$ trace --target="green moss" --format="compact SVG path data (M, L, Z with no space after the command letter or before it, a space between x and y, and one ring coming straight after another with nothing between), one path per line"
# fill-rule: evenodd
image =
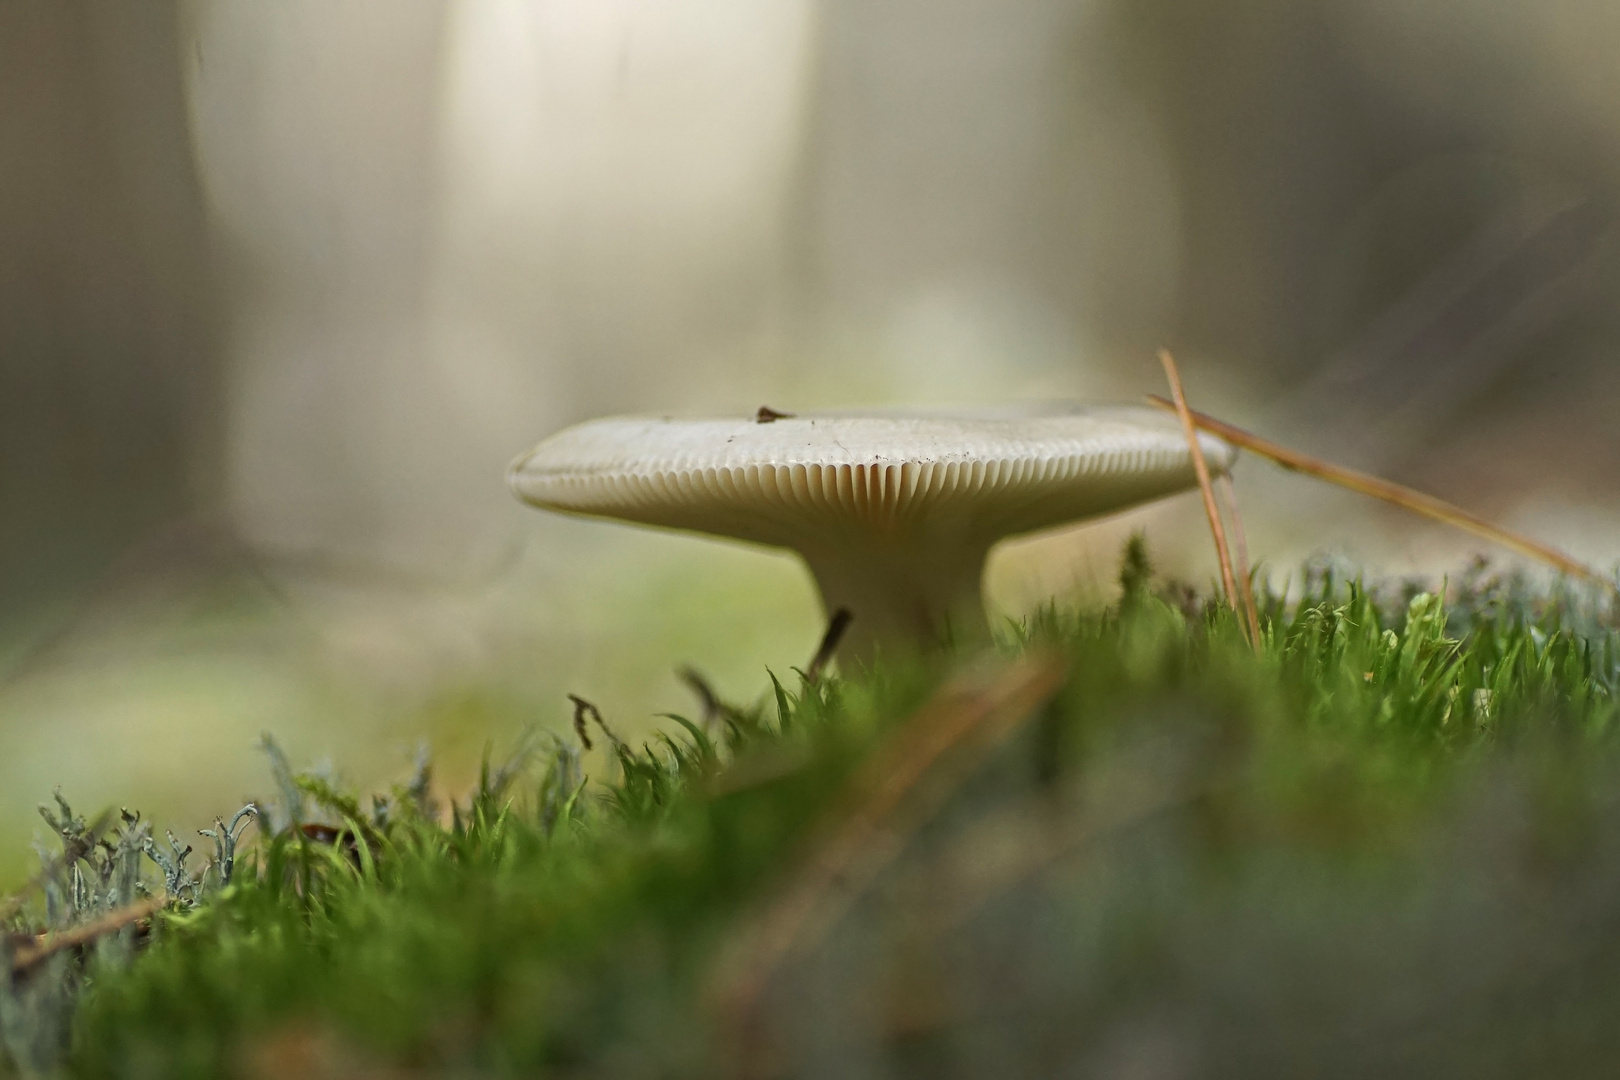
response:
M91 961L65 1068L76 1076L348 1075L377 1064L427 1075L714 1075L725 1065L793 1075L1288 1075L1395 1071L1412 1075L1583 1074L1620 1050L1607 1009L1620 995L1620 788L1613 737L1620 657L1605 601L1475 573L1453 589L1450 615L1435 595L1386 593L1311 572L1301 600L1265 595L1264 644L1252 651L1224 610L1153 588L1144 550L1132 547L1115 609L1042 612L1002 647L1061 654L1068 673L1061 690L905 829L871 885L858 884L774 964L749 1033L716 1001L717 977L824 822L848 802L852 776L952 671L952 660L887 667L858 681L777 682L759 709L720 705L705 721L671 717L664 735L639 748L611 737L616 774L583 783L573 739L536 735L452 808L438 813L419 778L367 803L317 778L282 775L266 838L238 856L232 883L160 916L133 962Z

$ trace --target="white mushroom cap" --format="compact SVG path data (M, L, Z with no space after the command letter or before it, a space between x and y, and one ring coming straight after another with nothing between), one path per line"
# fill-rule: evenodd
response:
M1005 537L1114 512L1190 488L1196 484L1186 437L1174 418L1145 407L1075 407L1033 415L857 415L785 417L771 421L614 418L590 421L556 434L513 463L508 480L518 498L546 509L708 533L792 549L803 555L818 579L829 612L846 605L854 614L855 652L867 652L880 639L933 637L948 620L956 633L983 625L978 583L988 548ZM1226 471L1236 450L1212 436L1199 436L1212 472Z

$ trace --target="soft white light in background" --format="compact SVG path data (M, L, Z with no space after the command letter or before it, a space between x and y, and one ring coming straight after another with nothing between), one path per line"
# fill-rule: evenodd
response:
M773 382L752 345L781 305L784 234L792 169L799 151L813 39L810 3L717 0L673 5L636 0L519 3L508 0L466 0L451 7L443 72L444 128L438 155L441 225L433 272L436 354L474 431L505 439L504 455L571 419L611 411L670 411L736 408Z

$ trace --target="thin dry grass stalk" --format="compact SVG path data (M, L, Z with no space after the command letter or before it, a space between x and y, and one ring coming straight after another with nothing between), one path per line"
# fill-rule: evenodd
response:
M1234 484L1229 474L1222 474L1216 482L1230 522L1235 569L1243 613L1249 628L1250 641L1258 648L1261 641L1260 627L1253 592L1252 570L1247 548L1246 535L1239 508Z
M1601 583L1613 590L1617 585L1610 577L1552 547L1496 525L1453 504L1399 484L1300 453L1195 410L1190 414L1197 427L1268 459L1290 471L1300 472L1393 504L1464 531L1547 564L1568 575ZM1147 400L1158 407L1180 412L1175 402L1152 394Z
M712 999L724 1024L736 1039L739 1072L752 1075L757 1069L758 1006L771 977L790 957L810 952L853 902L900 853L912 835L932 818L989 750L1004 740L1063 685L1066 667L1056 658L1029 655L1007 666L971 671L945 685L857 770L839 800L809 837L805 847L769 903L732 939L734 944L717 967Z
M1240 612L1238 591L1225 532L1215 499L1210 474L1198 440L1192 414L1186 403L1179 372L1172 356L1167 349L1160 349L1159 356L1174 398L1174 410L1179 414L1189 447L1218 557L1226 599L1234 612ZM1244 636L1249 639L1249 628L1244 625ZM1250 644L1257 644L1257 639L1250 638Z
M149 917L167 903L167 895L157 895L134 903L108 913L99 919L63 931L42 936L34 941L16 948L11 955L11 973L13 977L24 974L33 967L61 951L88 944Z

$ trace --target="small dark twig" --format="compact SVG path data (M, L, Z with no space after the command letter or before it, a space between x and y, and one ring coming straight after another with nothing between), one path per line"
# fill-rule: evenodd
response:
M783 412L773 409L767 405L761 405L755 415L756 422L762 424L771 423L781 419L793 418L795 414Z
M574 706L573 727L580 742L586 751L593 750L593 745L587 733L587 712L597 713L595 706L578 696L571 693L567 695Z
M845 607L840 607L832 616L823 637L811 662L804 672L806 680L812 684L818 681L824 669L831 661L838 647L854 618L853 612Z
M677 673L678 678L690 688L699 699L702 710L702 719L705 726L711 726L726 714L726 707L705 677L694 668L688 666L680 669Z
M590 751L593 747L586 733L586 724L587 718L594 721L605 737L618 749L626 746L606 725L598 708L590 702L577 695L571 693L566 696L574 705L574 715L573 722L576 733L585 749Z

